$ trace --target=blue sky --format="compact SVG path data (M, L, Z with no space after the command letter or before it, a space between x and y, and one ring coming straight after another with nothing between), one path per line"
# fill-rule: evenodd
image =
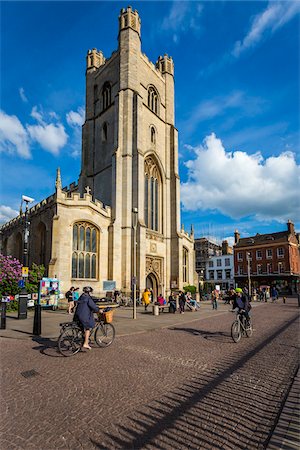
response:
M221 239L231 237L237 227L243 236L285 229L287 218L293 220L300 232L299 71L299 30L300 2L277 1L233 2L161 2L131 2L139 12L142 23L142 50L154 63L158 56L166 53L172 56L175 64L176 124L179 131L179 146L182 210L182 221L187 229L194 223L196 237L208 235ZM22 193L39 201L54 192L56 167L60 166L64 185L77 180L80 169L81 129L85 97L85 58L87 50L96 47L107 57L117 48L118 20L119 10L128 4L117 2L1 2L1 94L0 139L2 181L1 187L0 222L6 221L18 212Z

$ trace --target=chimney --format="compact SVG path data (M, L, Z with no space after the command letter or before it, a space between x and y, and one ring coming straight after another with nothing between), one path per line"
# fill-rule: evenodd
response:
M235 230L234 235L235 244L236 244L239 242L240 236L240 232L239 234L238 230Z
M225 239L222 243L222 255L228 255L228 241L226 240Z
M293 235L295 234L295 230L294 225L289 219L287 223L288 233Z

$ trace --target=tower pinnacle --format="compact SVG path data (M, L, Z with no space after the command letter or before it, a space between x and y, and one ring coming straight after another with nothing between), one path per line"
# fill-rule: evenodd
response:
M121 9L119 17L119 32L120 32L124 29L130 28L137 32L140 37L141 25L141 20L136 9L134 12L131 7L132 6L129 6L125 9Z

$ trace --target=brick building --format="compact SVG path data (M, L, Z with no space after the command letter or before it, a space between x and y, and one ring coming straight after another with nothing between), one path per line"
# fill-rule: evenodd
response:
M234 259L235 282L240 286L248 286L248 259L249 259L251 283L253 288L257 288L264 285L269 286L276 285L280 290L292 293L297 292L300 276L300 243L299 234L295 233L294 224L288 220L286 231L267 234L257 234L251 237L241 238L237 230L235 232Z

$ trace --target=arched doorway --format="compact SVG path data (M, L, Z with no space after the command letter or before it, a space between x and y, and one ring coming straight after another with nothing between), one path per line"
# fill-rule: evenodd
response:
M152 273L151 273L147 276L146 281L146 288L148 288L152 290L153 294L153 301L156 301L158 294L158 284L156 276Z

